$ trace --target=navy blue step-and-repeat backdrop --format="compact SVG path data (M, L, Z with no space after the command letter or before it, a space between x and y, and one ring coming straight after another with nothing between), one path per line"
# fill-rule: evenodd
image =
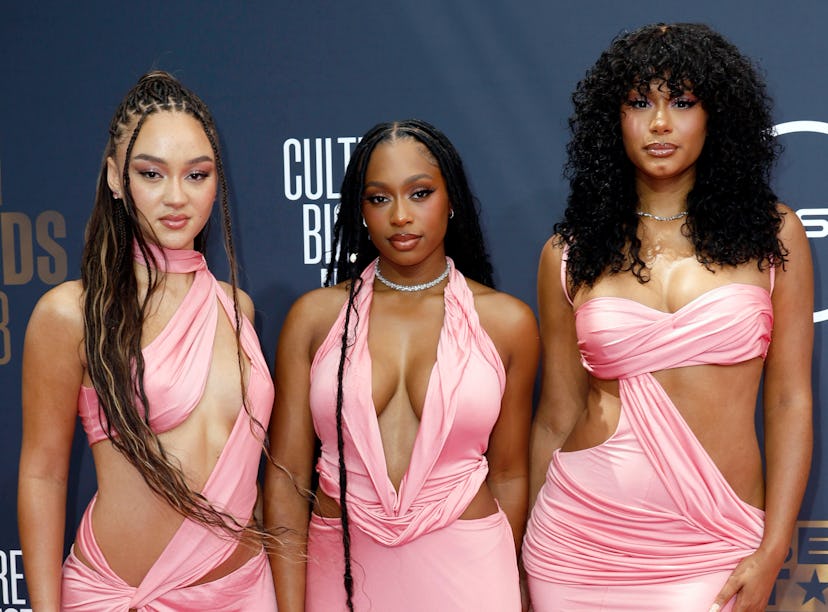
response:
M534 306L537 257L565 202L566 186L561 177L572 88L616 34L652 22L701 21L715 27L760 65L776 102L775 119L785 152L775 174L774 189L805 221L814 251L817 313L814 373L816 444L812 474L789 558L779 576L769 610L828 610L828 491L822 479L828 471L828 423L822 419L822 383L828 363L824 342L828 317L828 239L828 36L828 4L819 0L785 3L774 0L697 0L693 2L497 0L364 0L358 3L317 1L223 2L145 0L139 3L0 0L0 406L0 612L29 609L16 521L17 464L20 444L20 378L22 341L29 314L38 297L51 286L78 275L84 226L90 211L108 123L119 100L143 72L158 67L172 72L207 101L217 121L230 178L243 285L257 303L257 329L270 364L282 319L294 298L320 284L343 170L359 135L378 121L410 117L426 118L447 133L461 152L480 202L499 287ZM91 457L83 436L76 436L70 484L67 543L95 485ZM221 247L211 243L216 276L224 275Z

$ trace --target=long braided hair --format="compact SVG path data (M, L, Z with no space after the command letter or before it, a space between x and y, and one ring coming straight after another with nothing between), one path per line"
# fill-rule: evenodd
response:
M574 111L569 121L572 138L567 147L568 159L565 172L571 187L563 221L555 225L555 231L569 246L567 268L573 291L583 285L592 286L602 274L631 270L641 283L648 280L647 269L639 253L637 202L634 168L624 151L619 112L632 87L646 95L652 82L659 83L675 97L689 87L707 112L707 134L702 152L696 163L696 182L687 197L687 214L684 230L694 244L697 259L703 264L739 265L756 259L760 268L784 264L786 252L777 235L783 219L776 207L777 199L769 185L770 171L779 151L772 132L771 105L764 83L748 58L720 35L704 24L651 24L617 37L589 70L572 95Z
M99 417L110 442L138 471L151 490L182 515L205 525L215 527L237 536L246 529L236 518L216 509L199 493L190 488L181 469L166 451L149 424L150 408L144 385L145 364L141 348L142 331L150 299L161 281L154 256L140 227L140 221L130 189L129 169L132 150L137 137L147 118L158 112L177 112L189 114L201 124L213 150L219 186L225 248L229 262L234 308L235 333L244 409L263 434L264 428L253 416L247 404L241 345L241 316L239 312L235 253L232 239L227 185L214 122L206 106L199 97L166 72L154 71L142 76L121 102L111 122L97 187L94 207L87 226L82 261L84 340L88 371L99 400ZM116 147L126 145L122 177L123 201L114 197L107 180L107 159L115 157ZM145 296L140 297L134 266L133 244L137 244L144 258L148 283ZM195 238L195 248L203 253L206 248L207 226Z
M356 316L355 299L362 287L361 271L379 254L362 222L362 204L366 171L373 152L379 144L404 139L412 139L423 145L442 174L454 215L449 222L444 240L446 255L453 259L457 269L467 277L494 288L492 267L486 250L480 225L477 203L471 191L460 155L446 136L434 127L422 120L410 119L396 122L380 123L369 130L354 149L342 183L340 207L334 230L332 249L333 255L327 269L327 285L331 286L337 282L346 281L349 294L344 326L340 346L340 358L337 376L336 424L339 465L340 505L345 568L343 579L348 610L353 610L353 580L351 569L349 523L347 503L347 475L343 451L344 441L342 412L344 400L343 379L348 347L351 343L349 332L352 313Z

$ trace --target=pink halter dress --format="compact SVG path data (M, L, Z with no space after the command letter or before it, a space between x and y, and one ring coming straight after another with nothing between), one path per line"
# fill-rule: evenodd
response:
M274 589L267 557L262 551L237 570L217 580L189 587L226 560L236 548L238 540L186 518L139 586L130 586L112 571L95 539L92 527L93 498L81 519L74 546L80 548L92 567L81 562L72 551L64 563L62 581L62 609L82 612L105 612L133 609L143 612L166 612L193 610L268 612L276 610ZM201 399L209 373L220 305L233 323L233 303L209 271L202 255L194 251L174 251L153 249L158 265L170 273L195 273L192 286L164 330L143 351L146 366L144 380L149 401L150 425L156 433L172 430L188 418ZM247 412L240 406L239 414L220 456L201 493L216 507L234 516L243 525L250 521L257 496L257 476L262 447L261 434L255 434ZM241 335L242 348L251 363L247 389L249 409L260 423L268 423L273 400L272 382L252 325L243 317ZM78 409L90 446L107 438L105 420L98 408L98 398L94 389L82 387L78 399Z
M375 270L372 264L362 273L362 287L356 297L344 376L344 450L348 481L347 494L356 610L411 612L427 610L444 611L509 612L521 610L516 561L511 529L502 510L482 519L458 520L488 475L486 453L489 436L498 417L506 372L492 341L480 325L469 286L453 265L444 293L445 315L418 432L407 471L397 492L388 477L375 406L372 399L372 364L367 342ZM314 425L323 446L317 468L320 488L335 501L340 497L335 417L337 377L346 303L312 363L310 399ZM341 520L325 519L313 514L311 519L308 546L306 605L307 612L333 612L345 609Z
M594 297L575 311L578 342L584 367L596 378L619 381L621 409L617 432L597 447L571 452L554 451L545 482L533 508L524 541L523 556L535 612L655 610L677 612L706 612L737 563L761 544L764 513L738 498L651 372L700 364L735 364L766 355L774 317L769 292L757 285L734 283L711 289L673 313L659 311L625 298Z

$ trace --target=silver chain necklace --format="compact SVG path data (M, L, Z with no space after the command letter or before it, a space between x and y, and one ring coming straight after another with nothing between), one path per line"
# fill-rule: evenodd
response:
M688 211L683 211L670 216L660 216L650 213L642 211L636 211L636 214L641 217L645 217L653 219L657 221L674 221L684 217L688 215Z
M424 283L412 285L404 285L393 282L384 277L380 271L379 264L379 259L377 259L374 267L375 277L384 285L394 290L404 292L416 292L425 290L435 286L444 280L448 275L450 271L450 265L447 259L445 270L436 278L430 281Z

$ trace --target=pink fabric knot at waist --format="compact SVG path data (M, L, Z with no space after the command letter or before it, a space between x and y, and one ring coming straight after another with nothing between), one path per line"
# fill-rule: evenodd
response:
M486 478L489 469L485 456L491 430L499 415L501 398L505 387L505 370L493 342L480 325L471 291L461 273L450 263L451 271L444 292L445 314L437 349L437 358L430 376L419 427L409 465L397 492L389 478L372 393L372 364L367 338L373 292L374 266L370 264L362 274L362 287L356 296L343 382L343 429L348 480L347 497L351 524L384 545L397 546L452 523L464 512ZM317 466L322 491L337 501L340 493L335 421L337 376L346 304L315 357L311 371L311 408L316 432L322 442L322 453Z

